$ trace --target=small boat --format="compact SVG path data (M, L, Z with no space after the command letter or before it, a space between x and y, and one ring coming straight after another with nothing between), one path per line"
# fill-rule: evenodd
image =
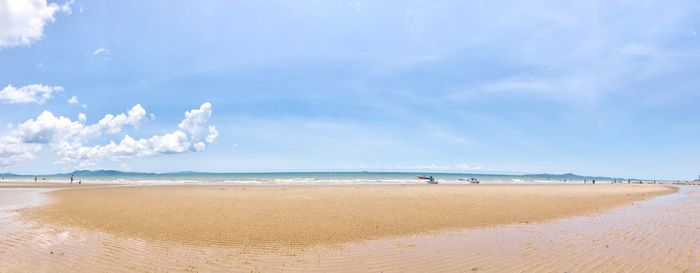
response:
M432 176L418 175L417 178L423 180L428 180L427 183L430 184L438 184L437 180Z
M462 181L468 182L472 184L478 184L481 182L475 178L465 179L461 178L457 180Z

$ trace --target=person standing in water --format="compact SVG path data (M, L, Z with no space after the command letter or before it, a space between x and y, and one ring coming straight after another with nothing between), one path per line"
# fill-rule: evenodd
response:
M73 184L74 178L74 177L72 174L70 178L70 183Z

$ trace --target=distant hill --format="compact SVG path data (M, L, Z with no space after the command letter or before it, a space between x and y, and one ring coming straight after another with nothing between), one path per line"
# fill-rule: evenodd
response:
M56 174L59 175L63 175L70 176L68 175L79 176L132 176L151 175L155 175L155 173L130 172L126 172L114 170L77 170L70 173L64 174Z

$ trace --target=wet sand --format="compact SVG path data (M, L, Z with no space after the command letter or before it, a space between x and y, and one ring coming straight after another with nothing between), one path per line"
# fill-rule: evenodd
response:
M640 185L365 185L361 186L161 186L76 189L55 191L48 194L50 204L28 211L28 216L59 226L69 226L151 241L163 241L196 246L232 246L244 248L306 247L317 245L339 244L358 241L460 229L518 223L534 223L562 217L585 214L671 192L676 189L664 186Z
M0 188L39 188L46 189L69 188L82 188L100 186L108 186L112 184L99 184L99 185L84 183L79 184L76 182L71 184L67 182L60 183L54 182L2 182L0 184Z
M700 194L700 187L687 186L676 193L632 203L602 212L537 223L524 223L429 233L410 236L390 237L331 246L325 245L282 251L278 248L265 248L247 251L231 246L197 246L160 241L146 240L68 226L47 225L40 221L19 221L22 210L0 210L0 272L700 272ZM42 195L37 189L0 190L0 201L21 191L32 196Z

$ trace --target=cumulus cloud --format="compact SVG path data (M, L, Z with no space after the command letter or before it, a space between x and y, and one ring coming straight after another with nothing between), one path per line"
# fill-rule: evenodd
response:
M135 139L127 135L118 143L112 141L105 145L85 146L86 142L105 134L118 134L123 128L128 126L138 128L148 112L140 105L136 105L126 112L117 115L107 114L95 124L86 125L87 116L81 113L75 121L63 116L56 116L49 111L45 111L35 119L31 119L19 124L7 135L0 137L0 166L7 166L35 158L36 154L45 147L55 151L59 158L59 162L78 162L84 165L101 159L116 160L135 157L146 157L159 155L201 151L216 139L218 132L214 125L208 125L212 112L212 107L210 103L204 103L200 108L185 112L185 118L178 126L177 130L160 135L155 135L148 138Z
M17 138L6 136L2 136L4 137L0 137L0 167L10 166L15 164L35 158L35 154L40 151L40 146L27 143L21 143Z
M189 111L185 113L185 119L177 127L191 137L193 144L198 151L200 146L203 148L206 144L211 143L215 140L218 135L218 132L214 126L208 126L207 123L212 114L211 107L212 107L210 103L204 103L200 108Z
M111 114L108 114L102 119L97 124L99 128L104 129L108 133L112 134L120 132L125 125L129 125L137 127L146 114L146 110L139 104L137 104L125 114L125 112L115 116Z
M10 136L18 141L18 143L41 144L55 144L65 142L78 141L93 133L99 133L98 127L90 126L86 126L79 121L73 121L66 117L61 116L57 117L49 111L45 111L35 119L31 119L17 125L17 127Z
M50 86L38 84L33 84L17 88L11 85L8 85L0 91L0 102L12 104L42 104L53 97L54 94L62 92L63 88L60 86Z
M68 1L63 4L49 3L45 0L0 0L0 48L24 45L29 45L43 37L44 27L49 23L54 22L56 13L63 13L70 14L71 10L70 6L74 1Z
M212 113L212 105L208 102L203 104L200 108L185 112L185 117L178 126L178 130L161 135L155 135L148 138L135 139L127 135L118 143L113 141L106 145L98 145L90 147L80 147L77 149L66 150L62 155L65 160L72 161L86 161L102 159L109 159L114 160L135 157L148 157L163 154L172 154L202 151L208 145L214 142L219 134L214 125L207 125Z
M87 108L87 105L85 104L81 104L77 96L72 96L66 100L67 103L73 105L79 105L84 108ZM151 115L153 115L152 113Z

